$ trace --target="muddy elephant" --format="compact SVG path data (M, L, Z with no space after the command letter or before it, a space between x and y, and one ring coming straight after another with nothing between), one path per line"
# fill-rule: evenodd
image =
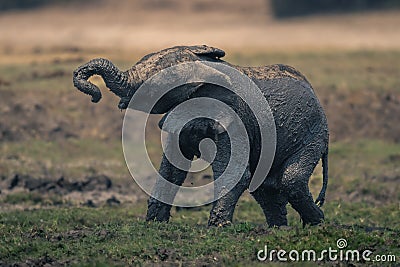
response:
M87 79L93 75L101 75L107 87L120 98L119 109L126 109L131 98L142 84L148 79L165 68L185 62L216 62L231 66L247 76L260 88L272 111L276 129L276 146L274 159L270 170L262 184L251 194L262 208L269 226L280 226L287 225L287 212L286 207L288 203L299 213L304 224L316 225L324 221L324 215L320 207L324 203L328 180L328 148L329 134L326 116L310 84L304 76L292 67L280 64L257 67L247 67L235 66L221 59L226 53L220 49L204 46L181 46L170 48L145 56L127 71L122 72L107 59L94 59L76 69L73 74L73 83L76 88L92 97L92 102L98 102L102 96L100 90ZM248 188L255 169L259 161L260 134L253 115L240 97L222 87L212 84L198 83L178 87L166 94L150 112L157 114L166 114L159 124L161 128L168 113L178 104L187 100L202 97L210 97L226 103L238 114L245 125L249 138L250 146L248 166L240 180L231 191L214 201L208 222L210 226L219 226L231 223L235 207L240 196ZM205 118L198 118L185 125L180 134L179 145L185 157L190 160L199 155L198 144L204 138L211 138L215 143L217 148L216 157L211 164L215 180L223 173L230 156L230 142L228 134L215 121ZM171 206L151 197L148 201L147 221L169 221ZM188 173L176 167L163 155L159 173L173 184L182 185ZM323 169L323 185L315 203L308 187L309 178L321 158Z

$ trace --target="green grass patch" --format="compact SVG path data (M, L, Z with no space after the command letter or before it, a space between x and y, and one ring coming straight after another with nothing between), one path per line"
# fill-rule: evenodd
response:
M11 87L18 90L18 92L23 92L34 91L38 93L45 93L51 96L55 96L61 92L67 92L71 90L72 84L72 70L76 68L79 63L56 63L52 62L44 63L37 63L33 62L29 64L0 64L1 79L6 82L9 86L0 86L0 91L5 90L9 90Z
M50 205L58 205L65 204L65 203L61 197L54 195L47 195L41 194L34 192L21 192L19 193L15 193L6 195L4 198L2 202L8 204L17 205L15 204L34 205L40 204L41 206Z
M176 213L169 223L145 223L143 217L146 208L142 204L130 207L92 209L88 208L73 208L45 209L30 211L15 211L2 213L0 217L0 234L2 238L0 245L0 258L8 263L21 262L31 259L47 258L59 262L68 261L83 264L102 263L126 265L135 263L150 264L158 263L191 264L233 264L245 265L257 262L256 253L266 245L271 249L299 250L312 249L320 251L329 247L336 248L336 239L345 238L348 242L348 248L361 250L370 249L376 254L389 254L400 255L398 235L400 231L398 223L399 211L397 204L378 209L363 204L329 203L325 209L327 221L323 226L303 228L300 222L294 218L296 214L290 213L290 219L294 222L289 229L269 229L264 225L248 221L246 213L258 208L256 202L249 202L245 211L241 211L238 220L234 225L223 228L207 228L204 211L187 211ZM361 225L360 218L365 218Z
M400 203L400 194L398 193L400 189L399 179L400 148L400 144L386 142L379 140L360 140L356 142L339 142L331 144L329 158L330 166L329 173L330 179L328 193L328 198L339 199L346 199L354 201L364 201L376 204L381 203ZM316 174L317 176L322 170L317 167Z
M79 177L101 173L117 178L128 175L128 171L124 159L122 151L122 145L120 141L108 141L92 139L78 139L73 138L56 141L33 140L20 142L7 142L0 145L1 156L0 157L0 170L3 175L8 176L16 173L24 175L24 174L39 177L44 176L57 178L61 176L70 177Z

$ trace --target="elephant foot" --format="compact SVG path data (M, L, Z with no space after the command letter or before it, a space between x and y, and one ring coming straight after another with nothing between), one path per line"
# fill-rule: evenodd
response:
M286 213L275 213L267 216L267 222L269 227L276 227L287 226L288 224L287 220Z
M324 221L324 214L322 210L315 204L311 196L307 197L297 201L290 201L291 204L294 209L300 214L302 222L303 222L303 226L308 225L319 225L323 223Z
M169 221L170 215L171 206L156 200L152 198L150 198L148 202L148 209L146 217L146 221L150 221L167 222Z
M266 207L265 207L264 211L267 221L269 227L275 227L286 226L288 225L287 218L287 214L286 203L280 203L280 205L270 205ZM272 204L274 203L270 203L268 204Z
M209 228L210 227L214 226L217 227L221 227L228 226L232 224L233 210L232 212L228 212L228 211L222 208L222 209L215 208L211 211L208 223Z
M212 219L210 218L208 222L208 226L211 227L223 227L232 225L232 222L228 220L218 219Z
M287 211L286 206L288 201L286 195L282 193L275 189L269 188L265 186L262 186L254 192L252 194L263 210L267 222L269 227L275 227L286 226L288 225L287 218Z

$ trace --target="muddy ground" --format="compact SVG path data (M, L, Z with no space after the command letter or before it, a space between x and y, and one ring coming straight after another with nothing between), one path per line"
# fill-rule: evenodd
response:
M38 178L27 175L19 175L17 174L10 178L1 177L0 186L2 188L1 195L7 198L2 205L2 210L13 209L17 208L32 209L45 206L69 206L74 205L94 208L106 205L119 205L122 203L134 203L140 200L144 200L143 194L138 195L134 193L137 191L132 182L120 183L113 183L111 179L104 175L93 176L70 180L61 177L57 179L51 178ZM6 197L10 195L14 195L14 198Z

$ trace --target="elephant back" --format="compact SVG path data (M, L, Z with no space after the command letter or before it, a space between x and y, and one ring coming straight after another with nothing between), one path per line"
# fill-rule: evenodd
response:
M149 54L144 57L140 60L132 67L132 71L136 73L142 81L145 81L162 70L180 63L187 62L199 61L204 60L211 60L213 61L218 60L225 55L224 51L220 49L211 47L204 45L199 46L178 46L170 48L165 49L158 52Z
M238 67L240 71L241 71L246 75L253 80L263 81L277 79L287 78L291 78L295 80L302 81L308 84L310 84L304 75L294 68L290 66L282 64L275 64L259 67Z

